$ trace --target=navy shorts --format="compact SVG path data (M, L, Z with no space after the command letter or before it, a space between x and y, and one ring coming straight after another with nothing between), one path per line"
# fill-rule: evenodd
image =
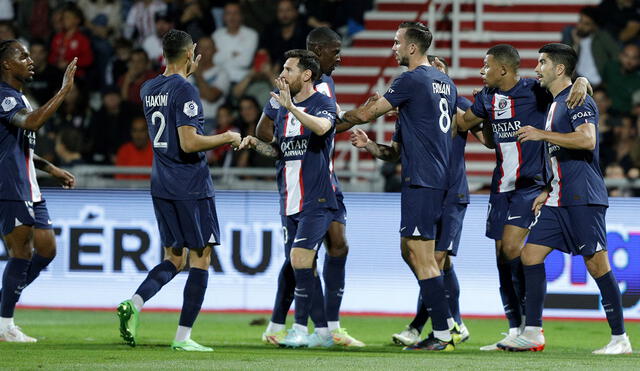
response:
M607 207L600 205L581 205L577 206L555 207L543 206L532 224L527 243L546 246L568 254L586 256L590 256L599 251L607 250L605 217Z
M403 237L421 237L428 240L435 240L437 236L437 227L441 220L446 192L445 190L416 186L403 186L401 192L401 218L400 235Z
M337 201L338 209L333 212L333 222L337 222L346 225L347 215L346 207L345 206L342 197L337 197Z
M529 228L535 216L532 210L533 203L536 197L542 192L542 188L538 186L534 186L501 193L493 193L490 195L486 226L486 237L496 240L502 240L504 225L511 225L522 228Z
M462 229L464 217L467 209L467 204L458 203L455 199L453 202L446 202L443 211L440 223L438 225L438 237L436 244L435 251L447 251L448 255L455 256L457 255Z
M9 234L16 226L25 225L40 229L52 229L52 223L47 209L45 200L38 202L7 200L0 200L0 232L3 236Z
M181 248L185 247L198 249L210 245L212 246L220 244L220 234L214 199L210 197L208 198L188 200L172 200L152 197L153 204L162 244L163 247Z
M296 214L287 216L283 215L281 217L283 227L286 257L289 257L291 248L303 248L317 251L323 242L330 225L334 218L334 210L325 208L315 208L317 209L305 210Z

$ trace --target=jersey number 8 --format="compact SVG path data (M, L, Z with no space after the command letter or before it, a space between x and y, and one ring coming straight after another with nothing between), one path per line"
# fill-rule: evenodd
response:
M448 112L449 107L448 106L448 102L445 98L441 98L439 104L439 109L441 114L439 118L439 125L441 130L445 133L449 131L451 124L451 119Z
M156 121L158 118L159 122L159 128L154 138L153 143L154 148L167 148L167 141L160 141L161 138L166 126L165 119L164 115L160 111L155 111L151 117L152 124L155 126L156 125Z

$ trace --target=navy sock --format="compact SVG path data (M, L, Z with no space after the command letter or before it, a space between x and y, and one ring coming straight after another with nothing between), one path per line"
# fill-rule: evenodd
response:
M427 310L422 298L422 296L419 292L418 298L417 309L416 314L409 326L421 332L424 326L429 318L429 313Z
M325 294L326 316L329 321L339 321L339 314L345 283L345 267L347 257L332 257L325 253L324 267L323 270L323 275L325 286Z
M7 318L12 318L14 314L16 304L25 285L28 270L30 262L29 260L16 258L9 258L6 264L2 279L2 290L3 292L0 305L0 317Z
M499 274L500 289L499 289L505 313L509 323L509 328L516 328L520 326L522 320L520 307L518 299L514 289L512 278L511 268L509 264L503 264L498 262L497 266Z
M451 314L456 322L456 323L460 324L462 323L459 306L460 289L458 279L453 267L443 271L445 272L443 277L445 290Z
M445 297L443 277L441 275L433 278L421 280L418 281L421 290L421 294L426 308L430 315L432 320L432 326L434 331L444 331L449 329L447 319L451 317L449 310L448 304Z
M287 315L288 312L294 299L294 291L296 282L294 272L289 259L286 259L283 265L278 276L278 283L275 302L274 305L271 318L271 322L279 324L285 324Z
M32 258L30 264L29 268L27 272L26 285L28 285L34 281L39 275L41 271L45 269L51 262L55 258L53 257L47 258L35 253Z
M521 311L521 315L526 315L525 304L525 300L526 280L524 274L523 265L520 257L518 257L508 262L510 266L512 278L513 285L515 292Z
M524 274L526 278L525 283L526 281L526 326L542 327L542 316L547 285L545 267L544 263L527 266L523 266Z
M304 269L294 269L296 285L294 294L295 306L295 323L303 326L307 326L309 314L311 307L315 283L314 270L311 268L306 268Z
M151 298L167 283L174 278L177 273L177 269L173 263L168 260L164 260L150 271L145 279L138 288L135 293L141 296L146 303Z
M314 288L311 307L310 310L310 316L314 324L315 328L320 328L327 327L327 315L325 311L325 301L323 293L322 283L320 277L315 275L314 284Z
M612 332L612 335L621 335L625 333L621 293L617 282L613 273L610 270L608 273L596 279L595 279L600 291L602 299L601 301L606 314L606 317Z
M209 274L207 270L196 268L190 268L189 275L184 288L183 297L183 305L178 325L191 328L193 325L198 315L202 305L207 287Z

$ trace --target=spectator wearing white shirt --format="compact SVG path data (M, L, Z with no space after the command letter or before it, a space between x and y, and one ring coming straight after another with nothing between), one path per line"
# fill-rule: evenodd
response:
M155 33L146 37L142 44L142 48L146 51L149 58L155 67L165 66L162 45L162 38L168 31L172 29L174 25L173 20L167 13L161 12L155 14Z
M158 13L167 12L167 4L160 0L138 0L131 8L126 18L124 33L125 38L134 41L134 44L139 45L143 42L146 37L155 34L155 14Z
M231 82L236 83L242 80L250 69L258 44L258 35L256 31L243 25L243 17L240 5L236 2L229 2L224 9L224 19L225 27L217 30L212 34L213 40L218 48L218 50L214 57L215 64L224 68L230 76Z
M198 68L190 78L190 82L198 88L201 97L206 133L213 129L218 109L224 102L230 88L230 80L226 70L215 64L213 56L216 52L216 45L210 37L201 37L197 43L197 53L201 54L201 59Z

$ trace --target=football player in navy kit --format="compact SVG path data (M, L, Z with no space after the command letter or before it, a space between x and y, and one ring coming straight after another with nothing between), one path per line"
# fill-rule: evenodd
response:
M56 251L55 238L45 201L40 191L36 177L35 168L48 172L59 180L65 188L73 188L75 181L73 174L58 168L34 154L36 132L53 115L73 86L77 60L75 59L67 66L61 88L51 99L35 111L22 93L25 84L31 80L34 74L34 67L28 49L16 40L0 41L0 68L2 66L0 90L0 232L10 256L5 267L2 279L2 294L0 302L0 341L15 342L37 342L35 338L26 335L14 323L14 310L22 290L36 278L39 274L54 258Z

